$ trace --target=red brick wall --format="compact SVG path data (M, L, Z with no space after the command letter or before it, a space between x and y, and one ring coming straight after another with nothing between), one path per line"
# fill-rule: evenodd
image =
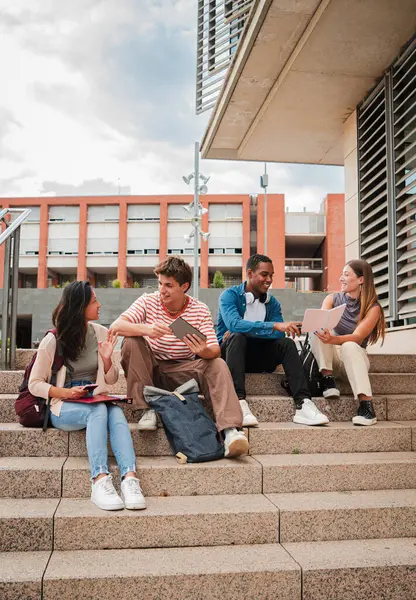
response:
M338 291L340 287L339 278L345 263L345 202L343 194L328 194L325 200L326 224L326 239L324 244L323 259L323 266L324 270L323 281L323 289L330 291Z

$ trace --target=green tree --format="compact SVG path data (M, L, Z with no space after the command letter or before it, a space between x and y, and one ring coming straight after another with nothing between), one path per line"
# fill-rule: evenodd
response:
M114 288L121 288L121 281L119 279L115 279L114 281L113 279L112 286Z
M221 271L216 271L214 275L213 282L213 287L216 288L224 288L225 286L225 282L224 277Z
M138 281L135 281L133 284L133 288L140 288L140 285Z

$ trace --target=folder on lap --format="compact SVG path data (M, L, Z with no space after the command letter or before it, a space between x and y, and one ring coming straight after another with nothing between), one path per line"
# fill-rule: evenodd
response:
M337 326L345 310L346 304L343 304L330 310L324 309L306 309L302 324L302 333L311 333L318 330L325 329L333 330Z

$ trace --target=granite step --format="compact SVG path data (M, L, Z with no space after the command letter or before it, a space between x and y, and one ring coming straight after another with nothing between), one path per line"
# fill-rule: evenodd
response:
M253 598L257 600L301 600L301 571L298 565L279 544L245 545L185 548L118 550L54 551L45 574L43 584L43 600L71 600L78 598L93 600L112 600L119 598L130 600L141 598L148 600L211 600Z
M285 543L283 546L302 570L302 600L414 600L416 596L416 537L405 539L386 539Z
M0 423L0 457L68 457L69 433L52 428L48 428L45 433L40 429L25 428L17 423Z
M102 511L86 499L62 499L54 517L54 550L123 549L134 548L201 546L208 546L234 544L264 544L278 542L278 509L266 498L261 494L247 495L147 497L147 510L139 511Z
M9 457L0 457L0 497L7 498L60 498L62 491L62 469L67 457Z
M226 459L204 463L198 463L183 465L178 463L174 457L139 457L137 461L137 472L145 496L191 496L214 495L262 494L262 469L259 463L251 457L245 456L234 460ZM90 473L88 459L84 457L69 457L63 467L63 475L62 496L72 498L84 498L90 496ZM115 461L111 460L109 464L110 471L114 474L115 485L118 489L119 475Z
M56 499L30 499L0 498L0 552L45 551L51 551L53 547L53 517L60 500Z
M416 354L369 354L371 372L394 373L407 373L416 372ZM18 349L16 353L16 369L24 369L32 357L35 351L30 349ZM118 366L120 363L120 351L116 350L114 354L114 361Z
M396 395L416 395L416 378L413 372L407 373L374 373L370 374L370 378L373 394L377 396L393 394ZM281 381L284 375L280 373L271 373L267 374L246 374L246 390L248 395L266 396L282 394ZM342 394L351 395L352 393L350 386L347 382L339 382L338 388ZM120 385L124 384L120 379Z
M369 490L394 489L411 489L416 487L416 452L374 452L370 453L305 454L259 455L252 456L263 466L263 493L283 493L333 491Z
M416 537L416 490L377 490L365 491L294 493L267 494L268 498L279 510L280 543L295 542L358 539L395 537Z
M287 396L277 395L265 396L251 395L246 398L252 411L261 422L284 422L292 420L295 410L293 400ZM373 402L378 421L390 420L395 421L416 420L416 394L414 395L405 395L375 396ZM321 397L313 399L320 410L326 414L331 421L350 421L357 411L357 402L352 395L348 396L343 395L338 400L326 400ZM0 423L18 422L14 408L14 404L17 394L0 394ZM142 414L141 410L128 405L121 404L128 421L136 424ZM203 401L207 409L211 412L209 402Z
M36 552L4 552L0 553L0 597L4 600L38 600L42 598L42 580L49 560L51 555L50 551Z
M410 425L401 424L393 422L382 421L371 427L358 427L349 422L330 422L327 426L313 427L291 423L260 423L260 426L249 430L250 450L250 455L263 454L294 454L301 453L305 454L326 453L399 452L412 450L412 430Z
M370 378L374 395L386 395L390 394L399 395L416 395L416 379L413 372L399 373L382 373L378 372L370 374ZM250 373L246 375L246 387L248 395L266 396L275 395L282 395L281 379L285 376L280 372L266 373L254 374ZM21 384L23 377L23 371L0 371L0 394L15 394ZM119 381L114 385L109 388L112 393L126 394L126 382L124 373L120 370ZM339 387L342 394L351 395L351 388L347 382L340 382Z

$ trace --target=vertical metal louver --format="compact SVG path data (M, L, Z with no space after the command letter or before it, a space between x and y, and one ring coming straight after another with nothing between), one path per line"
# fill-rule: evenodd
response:
M360 256L371 264L374 271L376 288L389 325L409 324L416 321L416 39L414 38L403 53L387 71L383 79L370 95L357 109L358 121L358 157L360 241Z
M197 29L197 57L196 80L196 113L199 114L213 108L224 80L225 76L237 47L244 25L252 4L253 0L198 0Z
M397 261L397 289L398 319L405 319L416 318L416 47L414 43L393 67L392 82L394 154L395 207L396 211Z
M386 317L390 317L389 285L388 213L387 154L386 109L386 90L384 80L360 108L358 115L359 197L360 225L360 236L361 256L371 264L374 272L376 287L380 302L385 312Z

